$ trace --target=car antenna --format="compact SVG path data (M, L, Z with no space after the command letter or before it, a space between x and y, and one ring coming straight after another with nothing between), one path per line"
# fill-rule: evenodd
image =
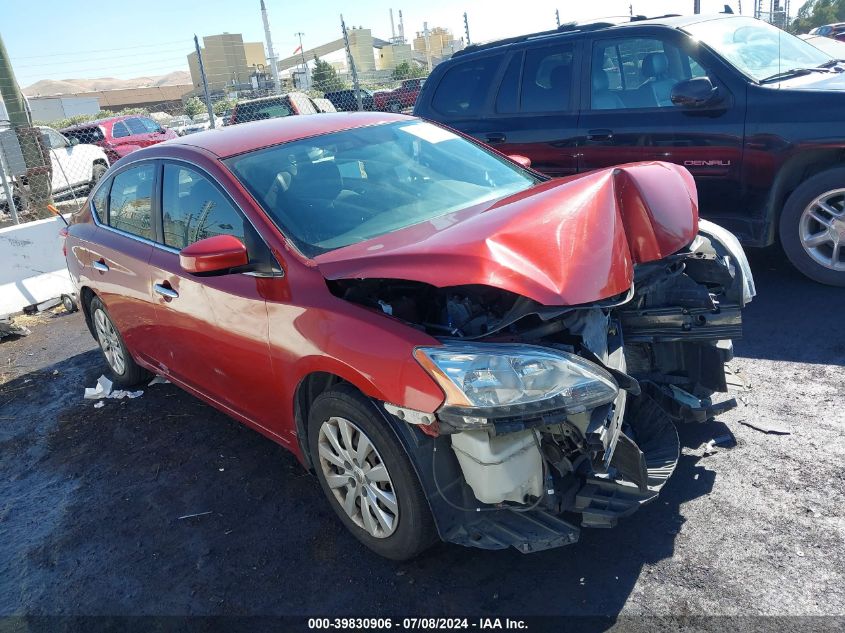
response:
M48 204L46 208L54 215L60 217L66 226L70 226L67 220L61 212L52 204Z

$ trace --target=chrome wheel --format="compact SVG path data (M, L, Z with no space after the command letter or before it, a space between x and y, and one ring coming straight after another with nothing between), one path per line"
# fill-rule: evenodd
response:
M94 321L97 338L109 366L118 376L123 375L126 369L126 362L123 349L116 330L108 316L103 310L98 308L94 313Z
M398 504L392 480L380 455L370 440L360 428L345 418L332 417L322 423L318 438L319 461L324 477L335 498L349 518L373 537L386 538L396 530L399 518Z
M817 263L831 270L845 272L845 189L835 189L822 194L813 200L804 210L799 221L799 236L801 244L809 256Z

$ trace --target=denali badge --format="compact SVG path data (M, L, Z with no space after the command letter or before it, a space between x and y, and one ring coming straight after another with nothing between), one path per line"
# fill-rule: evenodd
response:
M706 167L715 166L731 166L731 160L685 160L683 164L687 167L692 166L708 166Z

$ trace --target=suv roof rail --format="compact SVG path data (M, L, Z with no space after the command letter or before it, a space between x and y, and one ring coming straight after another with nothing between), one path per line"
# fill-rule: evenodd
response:
M610 16L593 20L595 21L581 23L576 21L567 22L554 29L526 34L479 44L470 45L454 53L451 58L479 51L538 38L547 37L558 34L572 32L589 32L633 22L670 17L677 17L681 14L665 14L654 18L640 14L630 16Z

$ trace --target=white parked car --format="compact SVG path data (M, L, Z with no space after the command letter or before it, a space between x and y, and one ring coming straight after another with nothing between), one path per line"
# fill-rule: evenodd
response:
M49 152L51 164L51 175L52 194L54 199L66 198L75 193L86 193L99 180L109 167L108 157L100 147L89 144L80 144L76 138L68 138L50 127L38 126L41 131L45 146ZM6 203L6 193L0 186L0 203Z

